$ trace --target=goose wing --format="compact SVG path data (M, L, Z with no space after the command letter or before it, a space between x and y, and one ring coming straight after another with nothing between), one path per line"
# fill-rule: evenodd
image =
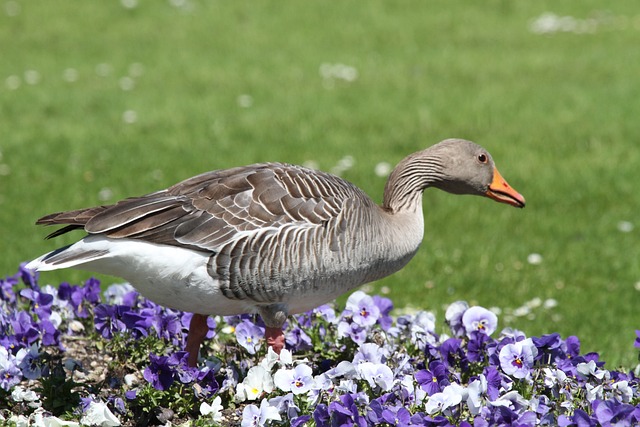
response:
M47 225L67 225L48 236L53 237L81 227L90 234L103 234L113 238L134 238L156 243L186 247L201 250L214 251L222 245L239 237L268 230L276 231L285 226L313 227L319 226L340 215L346 200L368 200L367 196L355 186L333 175L301 167L277 163L266 163L230 169L208 172L183 181L167 189L139 197L128 198L112 205L51 214L40 219L37 223Z

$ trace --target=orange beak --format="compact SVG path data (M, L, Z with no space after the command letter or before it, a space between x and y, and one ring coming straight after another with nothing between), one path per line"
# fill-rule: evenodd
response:
M488 190L485 194L488 197L498 202L505 203L522 209L525 205L525 201L524 197L512 188L501 175L498 170L494 167L493 179Z

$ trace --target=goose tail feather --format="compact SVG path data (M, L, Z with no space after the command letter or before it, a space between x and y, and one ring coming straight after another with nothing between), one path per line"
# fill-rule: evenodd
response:
M89 262L103 258L109 254L108 249L87 248L82 240L72 245L66 246L45 254L37 258L26 264L25 268L32 271L48 271L67 268L78 267Z

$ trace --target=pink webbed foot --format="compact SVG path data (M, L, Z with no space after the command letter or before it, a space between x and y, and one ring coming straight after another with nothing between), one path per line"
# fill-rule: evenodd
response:
M207 315L194 314L190 322L185 349L188 353L188 357L187 361L189 367L195 367L197 363L200 347L209 330L207 323Z
M272 348L278 354L280 354L281 350L285 347L285 337L283 332L281 328L275 328L267 327L265 333L268 346Z

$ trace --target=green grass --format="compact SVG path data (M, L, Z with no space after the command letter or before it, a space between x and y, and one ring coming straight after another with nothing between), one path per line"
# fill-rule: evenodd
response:
M396 305L441 311L443 305L461 299L487 306L514 308L535 297L556 299L560 305L549 311L537 309L535 318L518 318L509 324L533 336L553 332L581 337L584 351L598 351L610 365L634 366L638 356L633 347L640 295L634 286L640 279L638 228L626 234L618 230L619 221L635 222L639 207L640 155L636 145L640 134L640 51L637 47L640 28L635 0L618 1L603 12L600 1L530 2L451 2L447 1L237 2L187 0L183 8L167 2L141 2L131 10L116 2L4 2L0 17L0 199L1 273L12 274L20 263L81 236L42 241L47 231L32 225L37 218L50 212L107 203L156 190L203 171L261 161L314 162L327 171L346 155L355 157L355 165L343 175L380 201L384 180L372 172L379 161L395 163L405 155L450 136L476 140L491 151L504 177L528 199L523 211L478 198L454 197L431 189L425 194L426 236L422 250L404 270L374 286L387 286ZM560 32L544 35L530 32L530 23L545 12L598 21L595 33ZM357 68L357 80L324 82L318 70L323 63L342 63ZM81 281L88 273L67 271L44 274L45 282ZM540 252L544 263L530 266L527 255ZM135 123L123 122L125 111L135 111ZM26 82L30 69L39 72L35 84ZM248 109L237 101L244 95L251 96ZM133 88L124 91L120 85L133 81Z

